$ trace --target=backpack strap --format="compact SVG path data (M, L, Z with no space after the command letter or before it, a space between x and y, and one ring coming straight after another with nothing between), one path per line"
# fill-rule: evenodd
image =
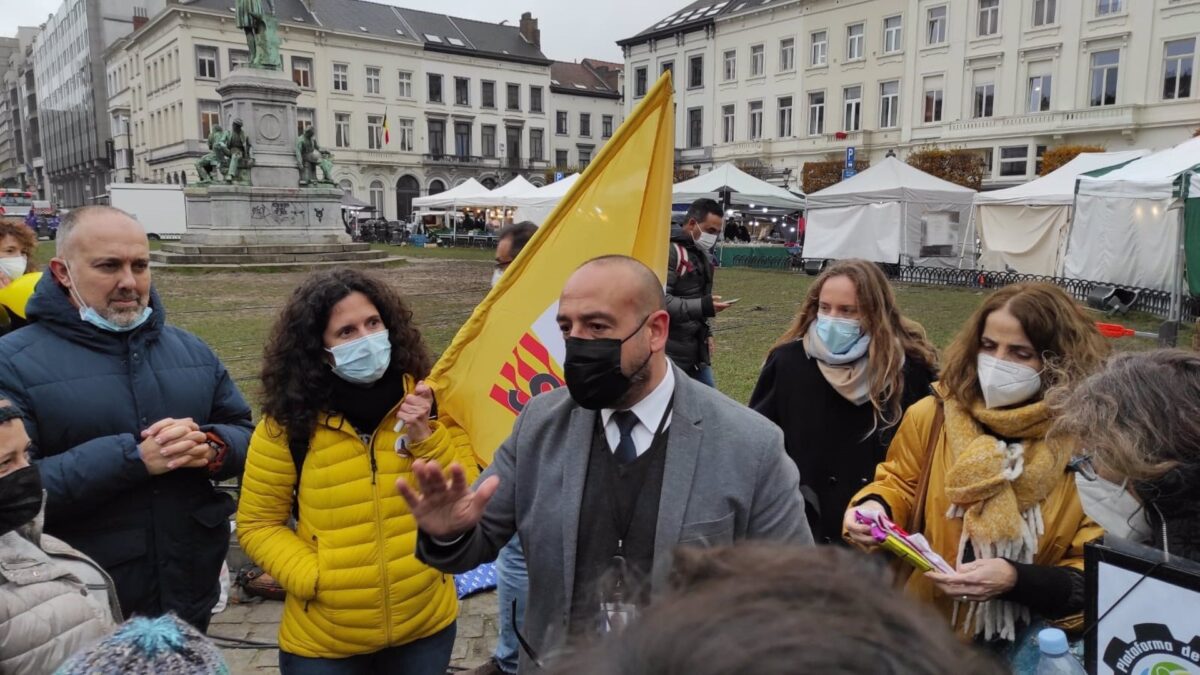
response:
M689 257L686 248L677 242L671 245L674 247L677 259L674 270L677 277L681 277L690 272L694 271L695 268Z

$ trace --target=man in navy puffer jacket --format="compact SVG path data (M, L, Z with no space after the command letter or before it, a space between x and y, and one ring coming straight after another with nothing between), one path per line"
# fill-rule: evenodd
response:
M45 529L99 562L114 579L124 614L157 615L172 611L204 631L219 594L218 576L228 545L233 499L215 489L212 481L241 476L252 426L250 409L217 356L199 338L166 323L164 308L151 286L148 243L144 229L127 213L98 205L74 210L60 223L56 254L27 306L30 325L0 339L0 394L22 408L33 455L47 493Z

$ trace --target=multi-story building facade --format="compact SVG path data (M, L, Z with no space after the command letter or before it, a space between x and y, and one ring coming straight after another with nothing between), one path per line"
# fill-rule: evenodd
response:
M473 177L492 187L520 174L540 185L551 164L551 62L541 51L537 20L526 13L516 25L492 24L358 0L276 0L284 67L300 88L297 134L307 125L316 126L318 142L335 154L335 180L346 190L373 205L389 219L408 216L413 197L440 192ZM109 112L117 158L114 180L180 183L196 180L194 163L213 124L220 122L219 81L247 59L244 34L236 28L228 0L193 0L185 4L173 4L108 52Z
M677 163L703 169L724 161L762 162L797 175L805 162L823 160L854 145L862 157L876 161L889 152L904 155L927 145L977 149L989 167L984 185L994 187L1023 182L1038 174L1040 154L1048 147L1064 144L1102 145L1112 150L1167 147L1190 137L1200 117L1200 99L1193 78L1200 27L1200 2L1190 0L770 0L695 3L623 42L631 106L664 68L674 69L677 98Z
M52 186L52 199L62 206L77 206L89 203L103 195L109 176L109 132L106 81L103 54L108 46L133 30L134 15L161 10L166 0L139 0L136 7L126 0L65 0L56 12L50 17L34 40L33 57L41 140L47 175Z
M19 51L10 57L10 71L14 77L10 82L9 94L10 106L19 120L19 128L15 123L14 128L20 135L20 147L21 160L17 168L18 184L46 199L51 193L45 170L45 162L41 151L40 124L33 54L33 43L41 28L37 27L18 27ZM11 103L14 93L17 101L15 105Z
M578 63L556 61L551 66L550 82L552 117L552 161L557 172L581 170L588 165L605 142L612 136L624 117L621 89L622 65L590 59L585 59Z
M18 176L17 167L23 162L23 152L19 111L19 100L10 95L16 93L16 75L12 66L12 57L20 52L19 40L15 37L10 38L0 38L0 186L16 188L25 186L18 185Z

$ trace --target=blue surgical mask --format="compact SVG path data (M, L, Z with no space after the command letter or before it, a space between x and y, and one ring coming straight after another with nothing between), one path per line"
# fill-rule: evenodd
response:
M383 330L327 350L334 358L333 372L346 381L357 384L370 384L379 380L385 374L390 364L391 347L389 331Z
M123 326L116 324L102 316L91 307L87 305L76 289L77 285L70 272L70 267L66 266L68 278L72 284L71 291L79 304L79 314L81 320L107 332L122 333L133 331L146 323L153 311L149 304L143 309L141 315L128 325Z
M816 323L817 334L831 354L839 355L847 353L862 336L861 322L855 319L836 318L823 314L819 314Z

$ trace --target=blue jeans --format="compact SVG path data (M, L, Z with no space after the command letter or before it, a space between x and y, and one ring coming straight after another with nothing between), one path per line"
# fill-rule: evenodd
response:
M504 673L516 674L518 667L520 647L516 632L523 629L523 620L528 592L528 579L525 559L519 538L515 534L501 550L496 561L497 583L499 609L498 615L499 637L493 660ZM514 600L517 605L517 624L514 629L512 617L512 607Z
M691 378L712 388L716 388L714 372L711 364L699 364L696 369L689 372Z
M280 651L279 657L281 675L368 675L402 673L406 675L444 675L448 667L456 636L456 623L431 636L402 645L381 650L373 653L338 659L307 658Z

